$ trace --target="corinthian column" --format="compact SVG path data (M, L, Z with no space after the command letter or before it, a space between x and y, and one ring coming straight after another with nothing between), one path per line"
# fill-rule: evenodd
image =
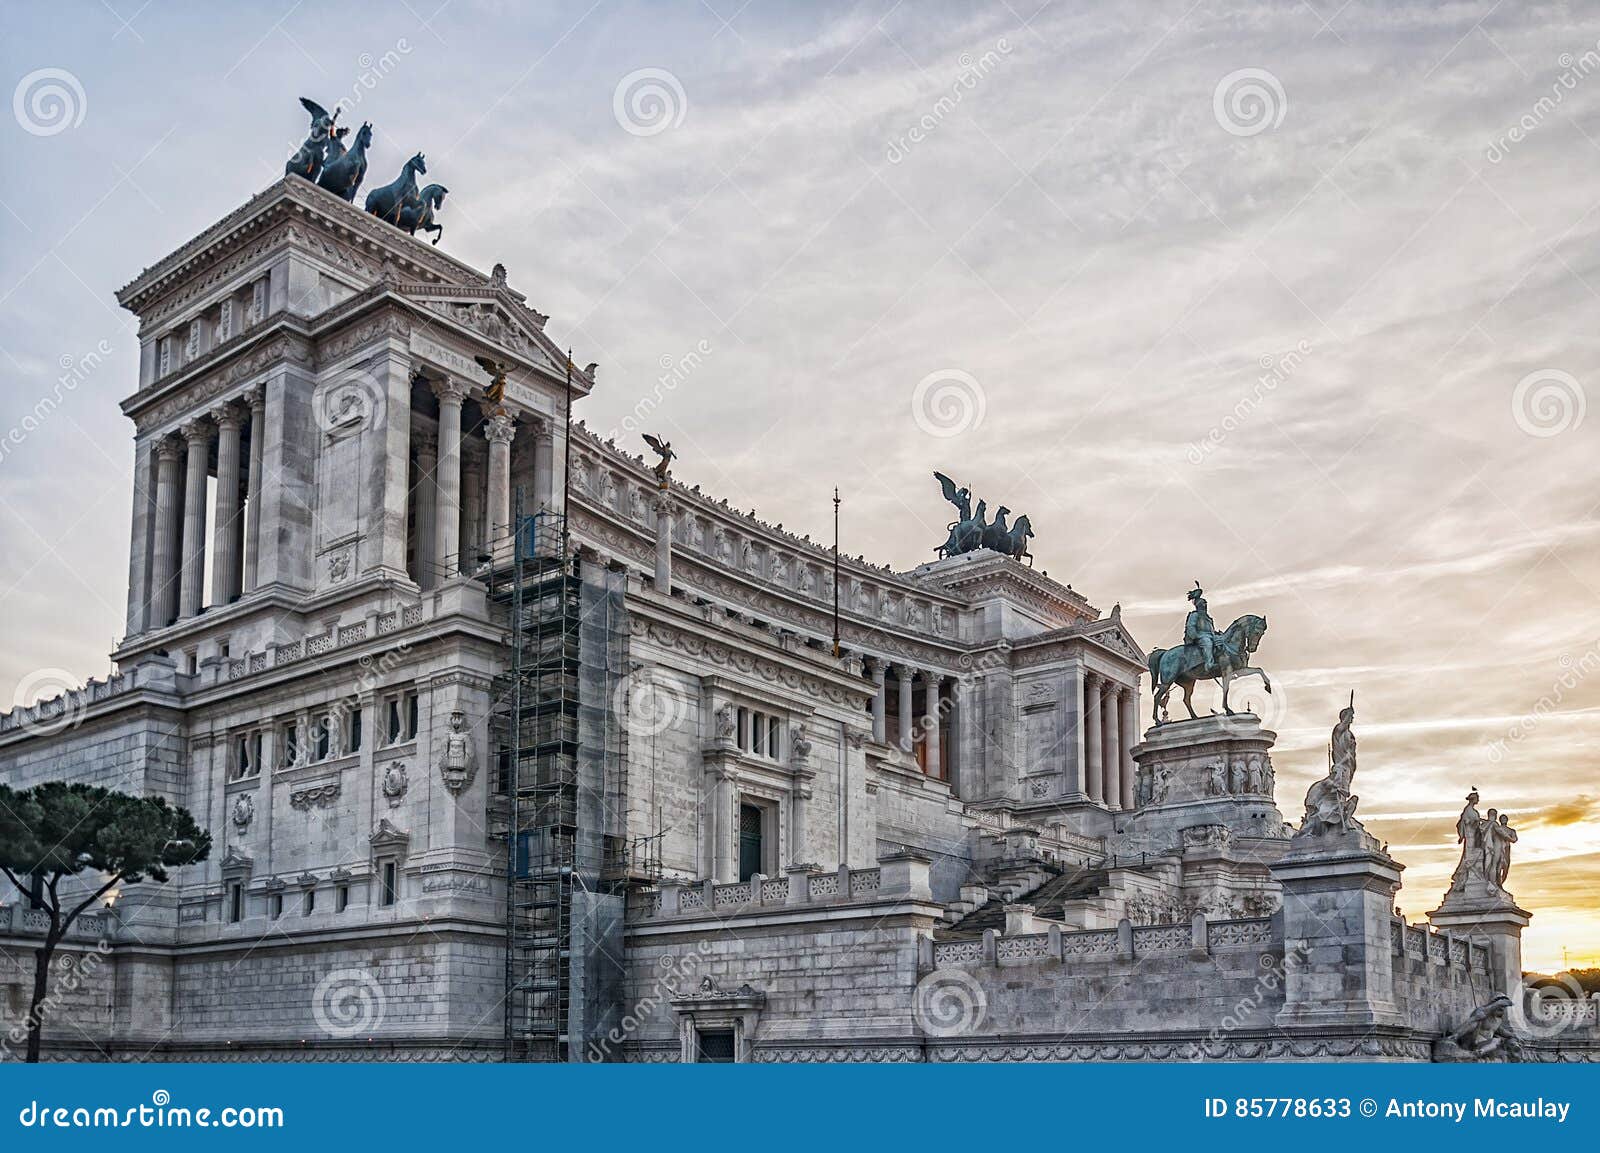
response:
M1085 745L1085 789L1091 801L1104 804L1103 771L1101 751L1103 682L1097 674L1085 673L1085 704L1083 722Z
M216 606L227 605L240 594L241 563L237 553L240 480L240 447L241 413L229 403L210 414L218 428L217 486L213 534L215 551L212 572L212 603Z
M178 600L177 571L180 534L180 498L179 463L182 447L176 438L169 437L159 442L156 448L157 464L156 520L151 582L151 627L161 628L171 624L175 618Z
M258 583L258 554L260 546L260 505L266 424L264 390L259 386L250 390L245 397L250 409L249 456L245 518L245 565L243 577L243 589L250 592Z
M435 517L435 558L446 574L454 575L461 567L460 521L461 507L461 415L465 389L459 383L447 378L433 387L439 401L438 456L436 473L437 501Z
M506 410L502 408L496 410L485 423L485 435L489 443L489 484L488 501L490 549L498 562L507 559L512 555L511 542L510 447L516 429L515 422Z
M1119 703L1121 698L1120 687L1113 683L1107 685L1104 696L1103 733L1103 783L1104 802L1109 807L1121 807L1121 765Z
M435 556L436 534L435 522L436 510L436 477L437 443L434 437L423 433L415 433L412 439L416 447L415 478L415 578L420 588L425 591L436 586L440 558Z
M940 677L936 671L924 671L921 675L924 693L924 722L923 739L925 750L924 764L927 775L936 778L941 777L941 715L939 697Z
M899 692L899 713L900 735L899 745L902 751L908 753L914 752L913 701L912 697L913 683L913 670L901 664L897 669Z
M548 510L554 507L555 448L552 421L547 418L539 421L535 431L535 501L538 508Z
M184 505L184 519L179 604L179 618L189 618L200 613L202 606L205 557L206 497L210 439L210 426L206 420L195 420L184 426L182 433L187 443L187 466Z
M1137 739L1137 714L1138 696L1136 687L1125 687L1122 692L1121 709L1122 733L1121 751L1122 757L1121 775L1122 791L1122 808L1130 811L1134 806L1136 767L1132 752Z
M872 703L872 733L874 741L882 745L886 740L886 710L887 700L886 677L887 672L886 663L879 658L869 658L871 665L871 675L876 690Z

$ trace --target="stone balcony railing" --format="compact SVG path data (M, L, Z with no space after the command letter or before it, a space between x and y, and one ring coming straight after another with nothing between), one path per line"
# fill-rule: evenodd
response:
M1197 958L1208 956L1214 951L1241 948L1259 949L1277 942L1272 918L1210 921L1198 914L1188 924L1136 926L1124 918L1115 929L1071 931L1052 924L1046 932L1002 933L987 929L981 938L936 942L931 937L922 939L919 963L924 970L971 966L1004 966L1050 961L1127 961L1158 954L1183 954Z
M899 853L881 859L875 868L840 867L826 871L813 866L793 866L781 879L757 874L745 882L717 884L711 881L672 883L667 881L654 890L637 892L629 899L628 918L648 920L681 917L701 918L798 907L837 906L893 899L932 901L928 883L929 859L914 853Z
M1424 964L1434 964L1464 972L1490 974L1492 962L1490 951L1486 946L1455 935L1447 931L1436 932L1422 926L1408 925L1401 919L1393 918L1390 924L1391 951L1393 955L1408 958Z
M0 934L21 937L43 937L49 929L49 914L42 910L11 904L0 906ZM115 922L111 915L85 913L74 922L66 936L67 941L98 941L115 930Z

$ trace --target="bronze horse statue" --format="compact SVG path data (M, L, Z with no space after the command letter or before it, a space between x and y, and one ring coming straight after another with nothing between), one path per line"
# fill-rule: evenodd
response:
M366 173L368 165L366 151L372 141L372 125L368 122L362 124L356 135L354 144L346 151L336 138L330 146L329 155L317 183L321 187L335 193L351 203ZM347 128L338 131L337 136L348 132ZM340 150L335 155L334 148Z
M937 550L939 557L953 556L972 551L982 546L983 537L987 528L986 517L987 513L986 502L980 499L976 511L972 516L953 522L948 526L949 536L946 543Z
M1016 520L1007 534L1005 539L997 550L1017 560L1027 559L1031 568L1033 556L1027 549L1027 540L1035 535L1031 527L1030 519L1026 514Z
M366 211L392 224L399 225L401 211L407 201L418 197L417 175L426 173L425 156L420 152L406 162L400 174L394 181L370 192L365 202Z
M438 184L431 184L424 187L416 197L408 200L401 205L397 226L414 236L418 230L435 233L432 243L436 246L442 238L442 224L434 223L434 213L442 204L448 189Z
M1169 649L1155 648L1148 654L1147 663L1154 698L1153 721L1158 725L1168 720L1167 699L1174 684L1182 688L1184 704L1191 719L1198 719L1192 705L1193 686L1200 679L1220 680L1224 713L1234 715L1228 701L1229 685L1235 677L1251 675L1260 676L1268 693L1272 692L1271 680L1265 670L1251 665L1248 659L1256 650L1267 627L1266 617L1247 614L1236 619L1219 637L1214 647L1213 668L1201 668L1201 650L1195 645L1185 644Z

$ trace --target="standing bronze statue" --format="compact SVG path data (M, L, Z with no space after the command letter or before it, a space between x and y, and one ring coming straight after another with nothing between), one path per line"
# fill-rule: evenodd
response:
M1252 666L1249 662L1267 628L1267 620L1264 616L1246 615L1238 618L1222 634L1215 631L1199 582L1188 595L1192 607L1186 622L1183 643L1172 649L1153 649L1147 657L1154 699L1153 718L1156 724L1168 722L1167 700L1173 686L1183 689L1183 702L1191 719L1198 719L1192 705L1192 692L1195 682L1205 679L1221 681L1223 712L1233 715L1228 698L1230 682L1238 676L1259 675L1268 693L1272 692L1271 680L1265 670Z
M330 114L314 101L301 97L300 102L312 118L307 139L285 165L285 175L298 175L313 182L317 181L323 168L339 111Z

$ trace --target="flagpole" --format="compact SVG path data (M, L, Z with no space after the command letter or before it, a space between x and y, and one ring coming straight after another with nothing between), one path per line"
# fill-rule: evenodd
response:
M569 550L570 495L571 487L572 436L571 416L572 402L572 383L573 365L571 349L568 349L565 378L565 407L564 418L565 430L563 490L562 543L562 553L564 558Z

